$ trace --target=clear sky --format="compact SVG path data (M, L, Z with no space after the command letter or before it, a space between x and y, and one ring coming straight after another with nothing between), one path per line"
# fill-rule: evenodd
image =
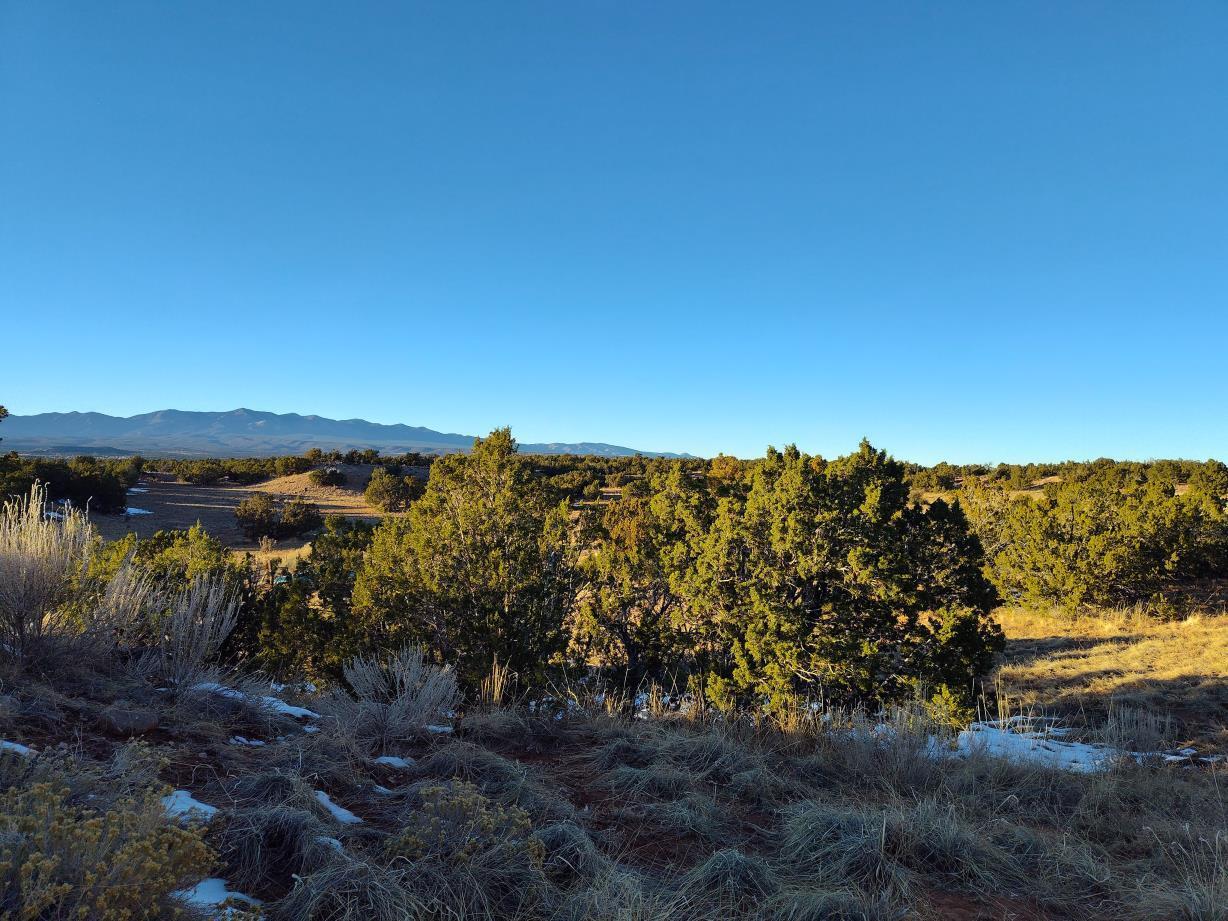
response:
M294 411L479 433L509 423L522 441L601 440L649 449L758 455L769 442L833 456L864 436L904 459L969 461L1228 455L1228 10L1226 2L749 2L618 0L535 2L74 2L0 0L0 402L16 413L79 409L128 415L162 408Z

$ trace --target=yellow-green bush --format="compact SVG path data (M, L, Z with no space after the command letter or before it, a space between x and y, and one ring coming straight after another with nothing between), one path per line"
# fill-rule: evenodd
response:
M66 787L52 783L40 783L21 789L11 789L0 798L0 916L18 921L129 921L177 916L180 910L170 893L189 886L207 874L214 858L197 831L168 823L156 794L122 800L103 813L71 803Z
M540 841L531 837L532 828L528 814L518 807L501 805L484 796L475 785L455 780L450 786L431 786L420 791L421 807L411 815L409 823L387 846L389 855L414 860L432 857L464 863L471 861L477 856L509 844L517 845L516 850L528 856L534 865L540 866L544 857L544 849Z
M415 893L426 902L456 917L507 918L539 917L543 906L551 899L552 889L545 873L546 846L533 832L528 813L518 807L501 804L483 795L476 786L455 778L446 785L428 787L419 792L420 806L410 814L408 825L386 845L394 867L408 861L414 865Z

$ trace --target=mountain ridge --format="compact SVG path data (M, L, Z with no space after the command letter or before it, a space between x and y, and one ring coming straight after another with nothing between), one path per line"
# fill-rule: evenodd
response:
M302 452L314 448L324 450L377 449L384 453L447 453L470 449L474 436L435 430L420 426L376 423L358 418L336 420L314 414L274 413L241 407L230 411L203 411L164 409L125 417L90 411L72 411L9 416L0 427L0 449L37 454L139 453L154 456L206 457L213 456L264 456ZM600 442L520 444L522 454L591 454L601 456L645 456L686 457L683 453L646 451Z

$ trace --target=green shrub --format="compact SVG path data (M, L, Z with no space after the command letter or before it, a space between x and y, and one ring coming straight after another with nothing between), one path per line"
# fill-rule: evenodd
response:
M261 538L275 536L278 529L278 521L275 503L270 495L258 491L241 501L234 511L236 522L248 541L255 542Z
M401 475L383 467L378 467L373 472L364 493L364 498L367 503L388 512L404 511L411 503L422 495L424 487L421 480L411 475Z
M527 813L518 807L501 805L489 799L474 785L464 781L455 781L447 786L431 786L419 790L420 807L411 813L409 823L387 843L388 855L414 860L432 857L451 862L468 863L484 852L513 845L523 848L538 867L544 860L544 847L540 841L530 838L532 827Z
M272 497L266 493L256 492L239 503L235 510L236 522L249 541L256 542L265 537L272 538L298 536L320 529L324 522L318 506L303 499L291 499L279 507Z
M564 619L576 589L572 575L576 549L565 506L553 505L506 428L476 441L471 454L451 454L434 463L425 494L411 506L406 517L386 519L377 529L354 588L354 608L377 630L400 633L400 640L427 644L441 660L454 664L462 680L479 682L495 660L526 677L540 672L565 645Z
M323 518L318 506L301 499L294 499L285 503L281 508L277 530L278 536L300 536L319 529L323 526Z
M347 480L345 473L336 467L323 467L312 470L310 474L310 478L313 483L320 486L337 487L344 486Z
M284 456L274 459L274 471L276 476L280 477L307 472L312 467L312 460L306 457L298 456Z
M1198 487L1180 495L1172 483L1153 481L1120 485L1107 475L1081 481L1071 480L1049 486L1043 496L1016 499L989 526L997 529L1001 546L992 559L991 573L1004 597L1034 606L1057 606L1071 610L1086 606L1109 606L1145 602L1175 587L1202 577L1224 574L1228 548L1228 525L1220 497Z

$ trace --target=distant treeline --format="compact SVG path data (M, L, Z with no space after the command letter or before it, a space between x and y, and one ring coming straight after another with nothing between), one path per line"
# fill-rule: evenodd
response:
M37 481L46 485L49 498L56 501L71 501L75 506L105 513L118 513L125 510L127 489L138 481L145 461L139 456L119 459L100 459L90 456L81 456L68 460L44 458L25 458L13 452L0 456L0 499L29 494L31 486Z
M437 458L433 455L414 452L398 455L382 455L375 449L325 452L319 449L312 449L302 455L251 458L163 459L149 463L153 469L172 473L183 482L204 485L216 483L223 480L242 485L250 485L278 477L308 472L318 467L336 464L374 464L408 466L428 466Z
M1102 458L1095 461L988 465L980 464L956 465L944 462L929 466L906 464L908 475L915 489L932 492L952 490L973 477L986 484L1004 486L1018 490L1030 488L1042 480L1055 477L1068 481L1112 480L1123 486L1146 479L1161 480L1181 485L1192 484L1219 490L1220 494L1228 492L1228 466L1219 461L1159 460L1145 462L1123 461Z
M242 485L251 485L277 477L306 472L335 465L377 465L393 475L403 476L406 468L428 468L439 459L437 455L413 452L385 455L374 449L326 452L314 448L302 455L256 458L166 459L148 462L149 468L172 473L181 481L197 484L212 484L223 480ZM584 455L523 455L533 475L541 479L554 495L574 501L600 498L603 489L617 488L671 466L679 466L697 473L704 470L707 462L701 459L677 459L647 458L639 455L611 457Z

